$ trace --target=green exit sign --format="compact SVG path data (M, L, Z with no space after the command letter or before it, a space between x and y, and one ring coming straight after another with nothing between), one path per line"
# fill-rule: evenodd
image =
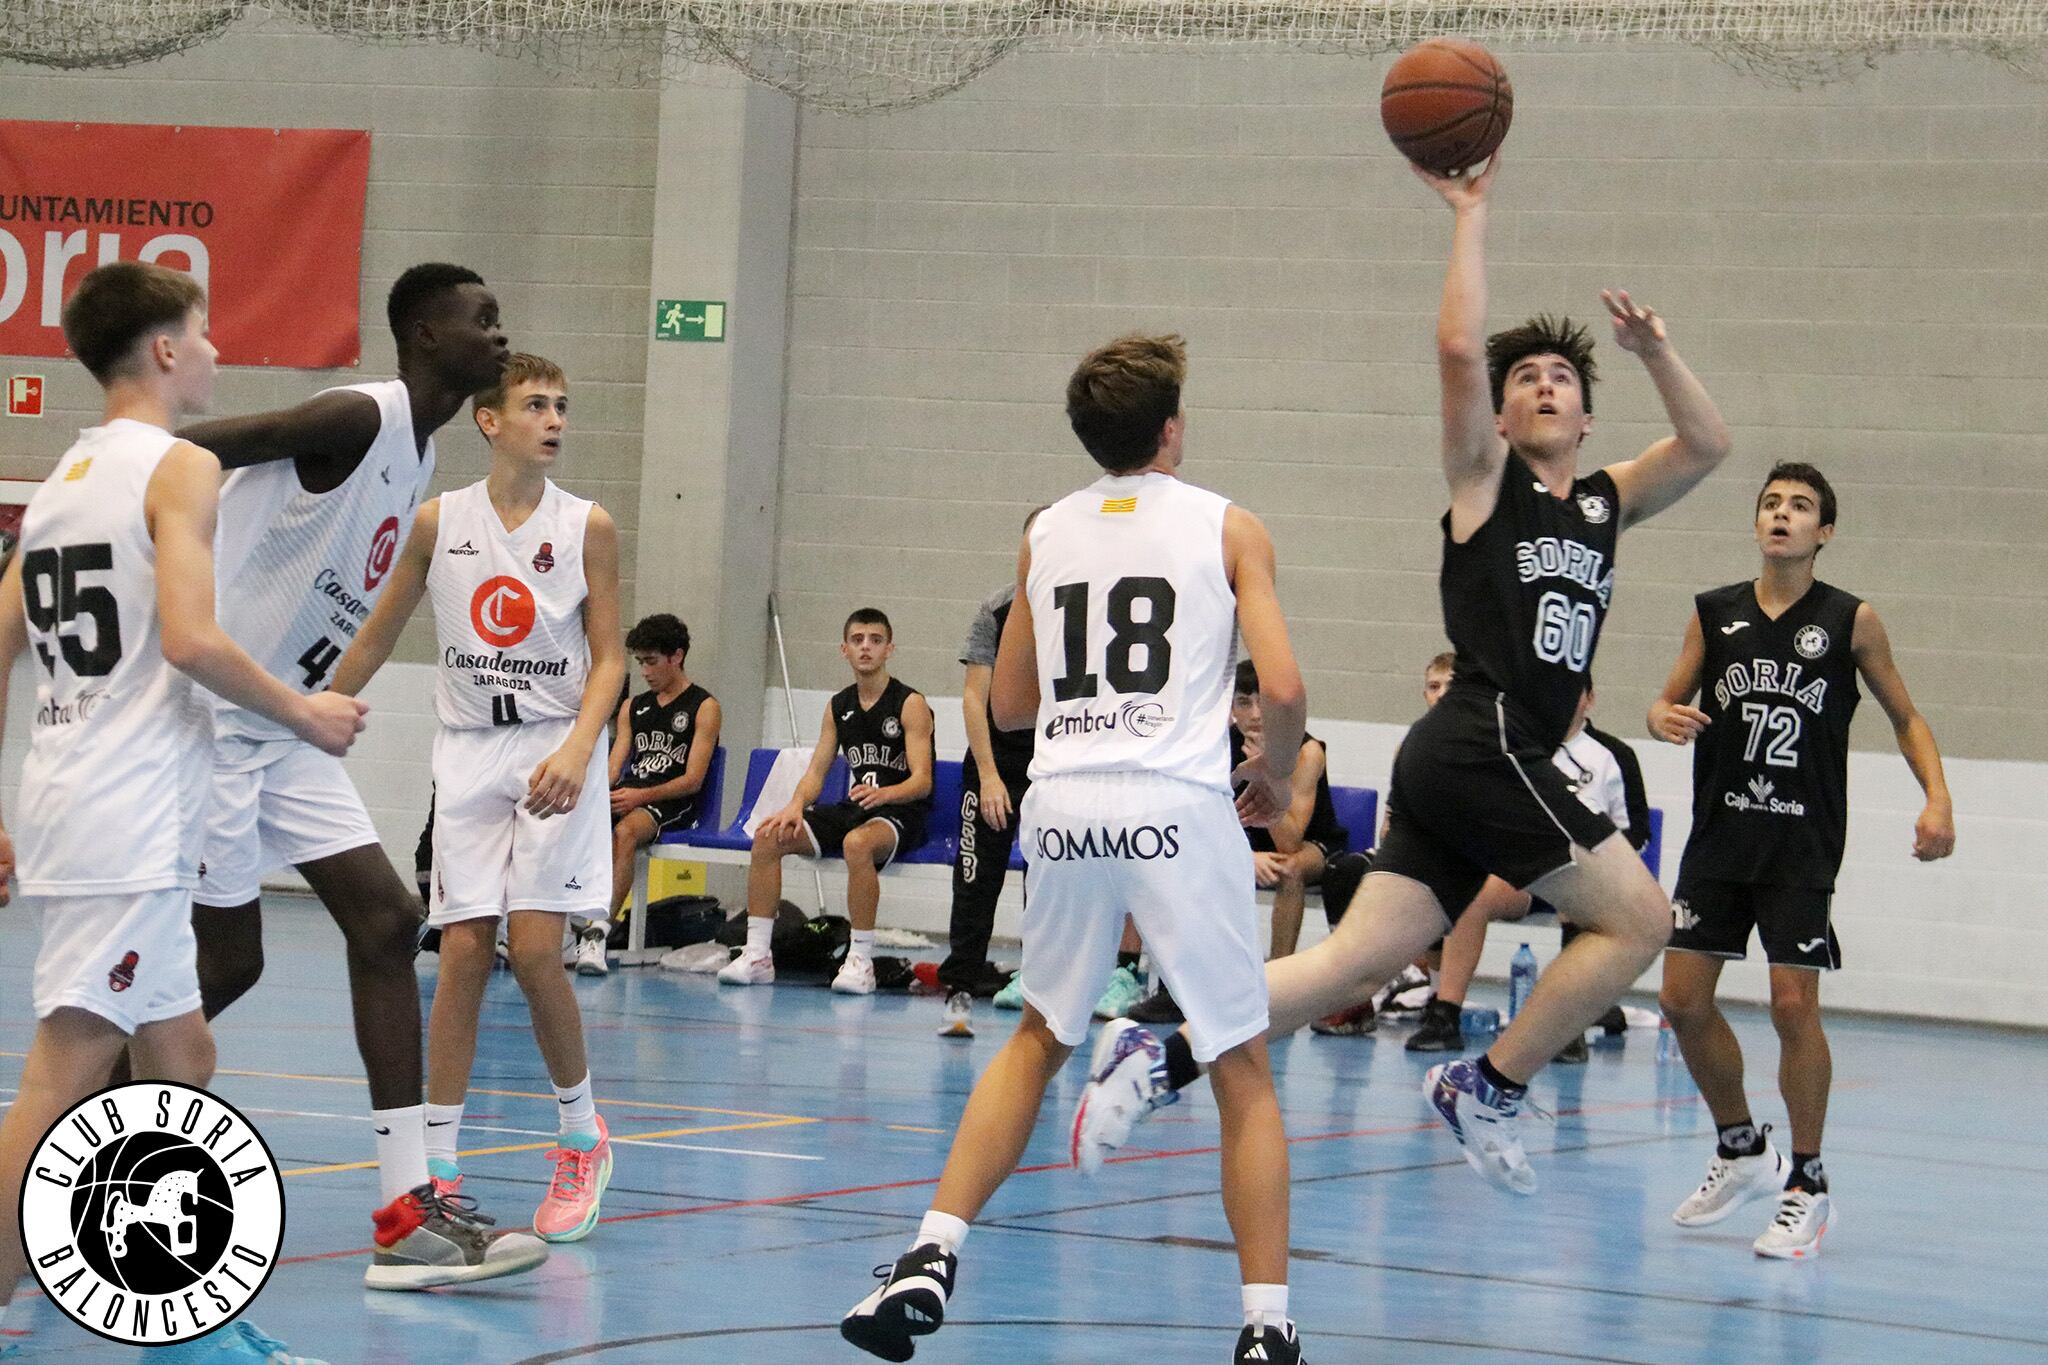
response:
M722 342L725 338L727 305L720 301L658 300L655 311L654 336L657 340L693 342Z

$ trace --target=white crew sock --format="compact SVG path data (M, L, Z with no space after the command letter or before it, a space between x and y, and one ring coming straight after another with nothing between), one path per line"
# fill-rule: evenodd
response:
M1261 1320L1277 1328L1283 1328L1288 1319L1289 1286L1285 1284L1247 1284L1242 1285L1242 1304L1246 1325L1255 1325Z
M773 917L750 917L747 922L747 938L746 949L750 953L770 954L771 944L774 923Z
M875 939L875 931L854 929L850 931L849 955L872 959Z
M572 1087L555 1086L554 1091L558 1101L560 1132L564 1135L581 1135L593 1137L597 1136L597 1121L590 1075L586 1072L584 1078Z
M967 1222L954 1216L934 1210L927 1210L912 1247L936 1243L944 1252L957 1256L971 1227Z
M399 1108L372 1110L378 1160L381 1198L386 1205L412 1189L428 1182L424 1129L424 1110L422 1104Z
M440 1105L429 1102L423 1106L425 1155L430 1162L437 1159L453 1164L457 1162L461 1125L466 1104Z

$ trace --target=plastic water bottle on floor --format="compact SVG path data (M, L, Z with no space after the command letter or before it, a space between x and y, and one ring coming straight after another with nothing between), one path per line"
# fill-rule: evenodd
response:
M1529 944L1524 942L1511 960L1507 1008L1503 1023L1511 1023L1517 1017L1530 997L1538 977L1537 960Z
M1681 1053L1674 1033L1667 1018L1660 1018L1656 1059L1660 1064L1680 1059Z

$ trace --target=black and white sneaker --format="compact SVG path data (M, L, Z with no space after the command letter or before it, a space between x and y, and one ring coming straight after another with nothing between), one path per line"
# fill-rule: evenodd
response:
M943 1251L935 1242L914 1247L891 1266L876 1267L875 1276L885 1281L843 1317L839 1330L846 1341L882 1359L899 1362L911 1360L915 1347L914 1338L936 1332L943 1323L945 1307L954 1286L958 1257Z
M1240 1334L1233 1359L1233 1365L1304 1365L1305 1359L1295 1325L1291 1320L1284 1320L1277 1325L1267 1323L1261 1318L1259 1322L1245 1326Z

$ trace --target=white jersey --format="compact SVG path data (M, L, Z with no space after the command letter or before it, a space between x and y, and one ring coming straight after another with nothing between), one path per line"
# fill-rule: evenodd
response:
M448 729L466 729L577 716L589 671L590 659L583 609L588 590L582 553L593 502L575 497L548 480L537 508L515 531L507 532L482 481L441 496L437 534L427 579L435 616L439 656L435 700L438 719Z
M220 621L227 631L265 670L304 694L323 690L334 666L368 616L395 560L399 545L434 471L435 455L431 438L421 453L415 441L409 392L401 379L340 387L372 396L382 414L380 431L352 475L336 489L316 495L303 489L294 460L281 460L235 470L225 482L220 501L217 580ZM267 740L291 738L286 728L244 709L220 703L215 725L221 737Z
M21 889L29 894L81 896L194 887L211 757L211 718L204 694L164 660L157 607L156 558L144 511L148 482L176 438L159 427L120 418L83 432L25 508L20 545L24 602L37 679L36 707L14 826Z
M1034 627L1041 700L1031 778L1083 772L1146 771L1230 791L1228 731L1236 640L1236 598L1224 570L1222 535L1228 500L1161 473L1105 477L1042 512L1030 532L1031 565L1025 585Z

